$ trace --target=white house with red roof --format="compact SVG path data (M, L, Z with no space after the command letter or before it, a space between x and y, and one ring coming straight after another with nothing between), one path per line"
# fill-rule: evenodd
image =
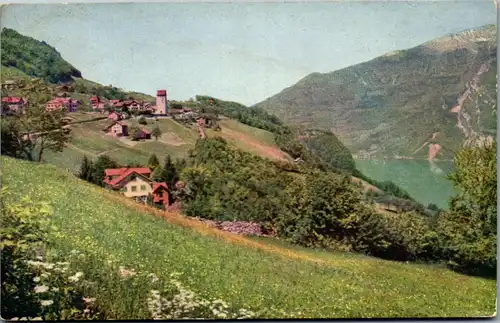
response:
M54 111L58 110L65 109L69 112L75 112L81 103L79 100L66 97L58 97L60 98L55 98L50 101L46 104L46 111Z
M168 187L166 183L156 183L150 179L151 171L149 168L121 168L117 169L106 169L104 172L104 183L106 188L119 191L127 197L134 198L138 201L146 203L147 197L151 195L154 203L168 206L169 201L168 194Z

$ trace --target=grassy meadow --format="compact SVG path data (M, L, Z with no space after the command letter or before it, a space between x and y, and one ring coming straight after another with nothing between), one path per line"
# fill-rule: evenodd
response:
M162 160L168 155L174 158L186 157L188 151L194 147L196 141L199 137L199 132L196 126L188 127L170 119L163 118L156 121L152 119L147 119L148 125L140 125L137 118L126 120L128 126L136 126L150 130L157 126L162 130L162 135L157 141L153 138L147 141L131 142L127 140L121 140L106 135L102 130L111 121L102 120L72 125L72 137L70 143L66 145L62 153L54 153L49 151L45 153L44 160L49 163L76 172L79 168L83 155L93 158L103 154L107 155L122 164L133 163L145 164L153 152ZM207 129L207 136L220 136L228 140L230 144L240 149L257 154L264 157L275 158L280 155L287 156L280 152L275 143L273 134L267 131L251 127L234 120L221 120L222 131L217 132ZM94 113L77 112L71 114L75 121L88 120L102 115Z
M496 281L459 275L443 268L386 261L365 256L309 250L266 239L253 239L222 232L176 214L165 213L135 203L121 196L79 180L69 173L50 165L35 164L1 156L3 184L12 194L11 199L19 199L26 196L35 201L47 201L51 207L51 231L46 244L48 256L79 254L71 264L92 282L85 288L103 311L106 319L149 319L148 294L156 285L171 280L173 275L184 288L205 299L226 301L230 309L247 309L257 313L258 317L332 318L403 317L469 317L493 315L496 309ZM121 278L115 272L127 268L146 275L153 274L160 280L155 283L146 282L140 274L133 278ZM163 215L166 221L157 215Z

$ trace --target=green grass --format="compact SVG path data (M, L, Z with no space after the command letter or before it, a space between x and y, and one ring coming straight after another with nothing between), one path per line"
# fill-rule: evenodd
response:
M52 165L38 165L1 156L3 185L19 197L28 196L34 200L50 202L53 209L52 224L59 229L49 240L51 250L59 251L84 250L93 261L83 262L81 270L87 273L103 273L102 263L109 259L125 266L153 272L164 281L171 272L180 272L182 283L201 295L224 299L233 305L254 310L274 307L300 317L318 318L323 317L467 317L491 315L495 312L496 292L495 281L464 276L439 268L386 261L354 255L346 255L307 250L294 251L324 261L323 265L279 255L287 246L268 244L274 253L228 242L193 230L172 225L152 215L126 205L113 193L106 193L101 189L81 181ZM133 312L146 301L137 298L144 293L137 286L127 289L112 289L116 294L97 295L97 299L107 297L107 303L129 309L117 319L137 318ZM94 277L94 281L106 281L106 277Z
M274 137L274 134L268 131L248 126L239 122L235 120L229 119L225 119L220 121L220 126L226 128L236 131L249 136L256 140L259 140L263 144L271 146L275 146L276 145Z

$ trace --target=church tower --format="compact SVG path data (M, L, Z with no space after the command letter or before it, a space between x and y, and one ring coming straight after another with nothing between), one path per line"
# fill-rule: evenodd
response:
M161 114L165 115L167 112L167 107L168 103L167 98L167 91L165 90L159 90L157 91L156 104L156 109L155 114Z

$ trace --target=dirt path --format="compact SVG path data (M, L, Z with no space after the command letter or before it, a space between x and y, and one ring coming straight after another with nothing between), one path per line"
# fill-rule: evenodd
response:
M277 148L263 145L257 141L252 139L245 135L235 131L223 127L222 132L233 138L240 140L246 144L250 146L255 148L264 155L274 159L277 159L283 161L287 161L286 154Z

